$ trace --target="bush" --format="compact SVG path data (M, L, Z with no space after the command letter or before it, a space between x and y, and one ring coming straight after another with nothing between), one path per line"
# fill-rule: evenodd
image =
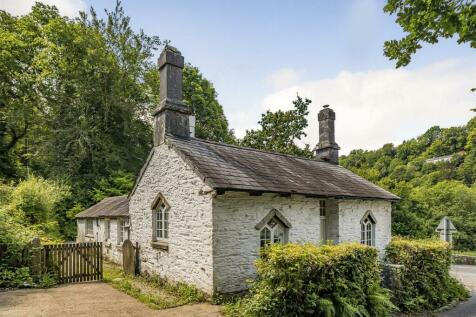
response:
M393 295L392 300L396 306L398 306L402 312L417 312L434 310L443 306L455 300L463 300L469 296L468 291L455 279L449 275L449 271L451 263L451 252L450 245L444 241L430 239L424 240L410 240L398 237L393 239L386 249L386 260L391 263L403 265L397 278L399 286L393 290Z
M0 266L0 288L12 288L30 286L32 283L32 279L30 275L29 268L27 267L11 268Z
M232 316L382 316L388 316L393 307L390 301L390 296L387 290L381 288L380 272L378 262L378 251L374 248L355 243L347 244L317 246L309 244L301 245L292 244L282 245L277 244L262 250L261 258L256 262L258 277L252 284L248 295L235 303L226 307L225 313Z

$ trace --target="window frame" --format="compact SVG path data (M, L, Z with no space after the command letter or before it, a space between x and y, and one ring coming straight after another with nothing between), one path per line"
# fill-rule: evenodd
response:
M170 237L170 211L171 209L169 204L163 195L160 192L151 204L152 216L152 238L151 245L155 248L164 250L168 250L168 244Z
M268 213L259 223L255 225L255 228L258 232L258 244L261 249L262 232L266 228L272 232L270 235L271 244L275 244L274 240L275 240L273 235L276 228L270 228L269 223L273 220L277 221L277 223L281 226L283 230L282 241L279 242L283 244L288 243L289 231L292 226L290 222L276 209L271 209Z
M375 230L377 222L376 222L375 218L370 210L365 213L360 222L360 243L366 245L371 246L375 246L376 238L376 230Z
M124 239L124 224L125 222L123 218L120 217L116 219L116 223L117 235L116 239L117 245L122 245L125 240ZM121 237L121 239L118 238Z
M260 229L260 248L264 247L278 243L285 244L287 239L286 238L286 226L277 217L273 217ZM272 226L270 223L274 221L276 225ZM276 238L281 236L279 241L276 241ZM262 235L263 231L265 234L263 240L263 235ZM265 243L268 239L270 243Z
M85 224L85 235L88 236L94 236L94 222L92 218L87 218Z
M109 241L111 238L110 230L111 228L110 224L111 220L109 218L105 218L104 221L104 230L105 238L104 236L105 241Z
M320 233L320 242L324 245L327 241L328 236L327 235L327 226L328 210L326 202L326 200L319 200L319 212L320 220L319 224L320 228L319 227Z

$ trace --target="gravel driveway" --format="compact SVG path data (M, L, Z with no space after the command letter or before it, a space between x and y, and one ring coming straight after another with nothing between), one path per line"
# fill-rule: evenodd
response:
M101 316L108 317L137 316L176 317L183 316L206 317L218 317L222 315L219 312L220 307L205 303L201 304L190 305L164 310L153 310L135 299L113 288L106 283L94 282L89 283L71 284L48 289L26 289L4 292L0 292L0 316L16 317L25 316L62 316Z
M463 283L467 287L471 290L471 294L472 296L469 300L458 305L454 308L446 312L439 314L438 317L476 317L476 266L470 265L454 265L452 267L451 274Z

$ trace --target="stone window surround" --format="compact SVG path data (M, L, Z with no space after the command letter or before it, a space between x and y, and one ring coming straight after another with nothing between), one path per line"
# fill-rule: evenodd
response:
M157 237L157 213L156 209L160 202L161 202L166 206L166 210L168 210L169 211L169 215L170 217L170 206L166 199L165 198L162 193L159 192L154 200L151 205L152 217L152 237L151 246L154 248L166 251L168 251L168 238L166 239L162 239Z
M287 243L288 241L289 235L289 231L292 227L291 223L276 209L272 208L268 213L259 223L255 225L255 229L260 233L261 231L271 219L275 218L281 222L283 224L284 228L284 241L281 243ZM260 238L260 235L258 235L258 238Z
M371 241L370 246L375 246L376 237L375 234L376 231L375 228L377 224L376 218L375 217L371 211L372 210L367 210L361 219L360 222L361 227L364 223L365 220L369 219L372 225L371 228ZM369 245L366 242L365 244L366 236L364 240L363 241L361 236L361 242L363 244ZM363 233L361 228L361 230L361 235Z

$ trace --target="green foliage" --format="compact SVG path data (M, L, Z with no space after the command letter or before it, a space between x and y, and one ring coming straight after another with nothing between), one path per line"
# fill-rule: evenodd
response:
M309 99L303 99L299 96L293 101L294 109L286 111L279 110L275 112L268 111L262 115L259 123L261 127L259 130L247 130L245 136L240 142L241 145L263 150L306 157L312 157L312 152L307 143L304 148L296 144L296 140L300 140L307 135L304 130L308 125L306 116L309 114L308 107L311 102Z
M377 249L354 243L352 244L326 245L320 247L309 244L302 245L290 244L284 245L276 244L262 250L261 258L256 262L258 277L252 285L248 295L234 304L228 305L225 311L228 316L345 316L349 317L362 316L388 316L393 308L388 291L380 287L380 276Z
M438 43L439 38L450 38L456 35L458 44L469 43L472 48L476 48L476 4L470 0L389 0L384 8L385 13L396 14L396 21L407 35L400 40L396 40L386 41L384 51L386 56L392 60L396 60L396 67L409 65L411 57L416 51L422 47L421 42L432 44Z
M198 68L187 63L183 73L184 101L190 107L196 118L196 124L195 129L196 137L208 140L227 143L234 143L235 139L233 133L229 128L228 123L222 108L217 99L218 94L210 81L203 77Z
M449 275L449 271L451 263L451 249L448 243L443 242L439 240L410 240L397 237L393 239L386 249L386 260L391 263L404 265L398 277L400 287L393 290L393 302L400 308L402 312L412 312L431 311L446 305L455 300L464 300L469 296L468 291L455 279Z
M139 276L135 276L125 275L119 266L107 262L104 266L104 281L111 284L115 288L137 299L154 309L162 309L185 305L187 304L203 302L207 299L206 295L195 287L184 283L172 283L158 276L143 275Z
M98 202L107 197L119 196L128 194L134 185L135 179L134 175L130 173L119 171L113 173L108 178L102 178L97 182L97 186L92 189L93 193L93 197L96 202Z
M55 7L36 2L29 14L17 17L0 10L0 129L0 180L12 180L16 182L32 174L55 180L61 180L70 185L73 194L55 207L62 235L70 239L74 237L73 223L69 217L79 206L88 207L102 197L125 193L130 186L132 175L137 175L152 145L151 113L157 106L159 99L159 74L154 57L163 42L156 36L150 36L141 31L135 32L121 5L118 1L113 11L107 11L104 19L99 18L93 9L74 19L61 16ZM188 65L184 71L184 100L194 109L197 119L197 137L230 143L234 140L213 85L194 66Z
M30 286L34 283L33 282L28 267L11 268L2 266L0 264L0 288L14 288Z
M354 150L348 156L341 156L340 161L343 166L400 196L402 200L397 204L392 219L392 228L393 234L420 238L427 238L434 235L436 227L443 216L449 216L459 231L455 237L454 248L476 250L476 179L476 117L470 120L465 126L444 129L437 127L433 127L419 137L404 142L396 147L391 144L387 144L375 151ZM427 159L444 155L453 155L452 160L435 163L426 162Z

